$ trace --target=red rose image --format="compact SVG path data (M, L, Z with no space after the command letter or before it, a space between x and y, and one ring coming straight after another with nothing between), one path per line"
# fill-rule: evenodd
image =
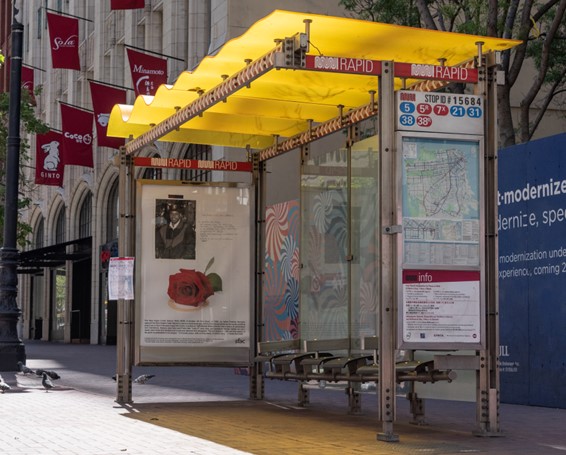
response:
M207 276L201 272L195 270L181 269L179 273L174 274L169 277L168 296L177 304L197 307L201 304L205 302L207 298L214 294L213 288Z

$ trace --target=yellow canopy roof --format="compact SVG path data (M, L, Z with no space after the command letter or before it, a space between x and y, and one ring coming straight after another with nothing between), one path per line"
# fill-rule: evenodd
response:
M305 31L305 20L310 20L309 38L310 46L308 54L350 58L437 65L442 58L447 66L458 66L468 61L478 54L478 41L483 42L482 53L505 50L517 45L520 41L435 31L371 22L347 18L277 10L254 24L243 35L226 43L216 55L204 58L195 71L184 71L173 85L161 85L154 96L138 96L133 105L115 105L111 113L108 134L115 137L135 138L151 130L184 107L198 102L200 96L221 84L226 77L235 74L273 49L276 41ZM341 105L344 112L370 103L370 91L377 91L377 76L287 69L273 69L262 75L226 98L208 107L202 115L194 117L175 130L163 136L157 133L153 139L168 141L257 148L263 148L273 145L275 136L286 138L307 130L309 126L337 117ZM395 89L402 87L402 79L397 79Z

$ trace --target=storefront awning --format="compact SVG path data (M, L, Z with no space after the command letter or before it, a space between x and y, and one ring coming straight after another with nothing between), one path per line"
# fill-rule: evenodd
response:
M391 61L415 64L473 67L473 60L479 53L479 42L482 54L506 50L518 45L520 41L435 31L371 22L347 18L283 11L275 11L250 27L243 35L228 42L213 56L206 57L194 71L184 71L173 85L162 85L153 97L139 96L133 105L116 105L112 111L108 131L111 136L135 139L125 146L129 154L156 140L265 149L283 138L289 138L304 132L315 126L369 104L375 106L373 95L377 89L377 76L366 71L378 61ZM285 67L273 52L277 46L285 47L284 38L297 37L306 31L308 38L308 55L329 66L337 64L350 68L353 72L316 71ZM420 82L415 78L397 77L396 90ZM346 60L325 60L320 57L338 57Z
M18 267L17 272L21 274L42 272L42 269L46 267L57 267L65 264L65 261L78 261L90 258L92 254L92 237L87 237L32 250L24 251L19 254Z

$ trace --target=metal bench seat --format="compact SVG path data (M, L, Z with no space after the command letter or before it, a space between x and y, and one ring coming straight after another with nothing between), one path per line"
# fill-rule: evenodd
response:
M367 365L369 361L373 359L374 355L363 355L361 356L337 357L324 363L322 366L324 372L329 372L334 375L343 374L354 375L358 368L362 367Z
M272 359L273 373L280 375L284 375L287 373L304 374L303 361L307 360L328 357L333 355L329 353L307 352L295 353L278 356Z
M303 359L301 362L304 371L315 373L320 373L323 371L322 368L325 363L333 360L339 358L338 356L335 356L328 353L321 353L318 357L308 358Z

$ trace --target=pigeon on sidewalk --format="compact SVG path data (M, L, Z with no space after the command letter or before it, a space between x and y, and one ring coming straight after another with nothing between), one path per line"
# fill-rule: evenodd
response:
M23 362L19 361L18 360L17 364L20 372L24 374L25 375L29 374L33 374L36 373L32 369L27 367Z
M54 371L50 370L37 369L34 373L38 376L42 376L43 374L44 373L48 375L51 379L55 380L60 379L60 375Z
M2 395L6 390L10 390L11 388L4 380L2 376L0 374L0 388Z
M145 374L138 376L134 381L134 383L139 384L144 384L152 378L156 376L152 374Z
M42 378L42 384L46 391L47 392L54 387L53 383L49 377L48 377L47 373L43 373Z

